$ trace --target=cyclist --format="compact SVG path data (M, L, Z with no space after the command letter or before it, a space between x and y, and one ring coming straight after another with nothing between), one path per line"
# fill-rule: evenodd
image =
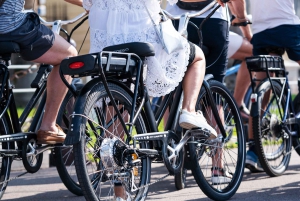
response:
M201 28L203 39L203 45L208 48L209 53L205 55L206 62L206 73L214 75L214 79L222 83L224 79L227 66L228 58L228 39L229 33L228 10L222 7L220 7L203 25L202 30ZM193 13L193 10L187 10L187 6L184 6L191 2L195 3L200 1L200 4L204 2L203 0L194 0L192 1L186 1L185 3L179 2L173 6L169 3L167 5L166 10L170 13L174 15L182 15L188 11ZM222 169L223 163L213 164L212 175L220 174L223 175L219 183L226 183L231 180L231 176L228 174L222 174ZM196 44L200 44L200 39L198 34L196 30L193 26L189 25L187 28L188 34L188 40ZM211 10L199 16L190 19L190 22L192 22L199 27L205 18L210 14ZM231 53L235 51L240 48L240 44L232 43L232 45L237 45L231 49ZM175 21L175 26L178 27L179 22ZM237 53L235 56L239 56Z
M37 137L38 143L49 144L63 143L65 138L65 134L59 126L55 123L59 108L67 90L59 75L59 65L62 60L67 57L77 56L77 50L60 36L52 31L44 25L40 24L39 17L35 12L26 13L22 12L23 10L25 0L2 0L0 4L0 42L11 41L19 44L21 57L25 60L40 63L45 63L53 65L54 67L47 80L47 96L44 116L41 125L40 130L37 131ZM71 83L71 77L66 75L66 79Z
M253 32L253 36L251 42L253 45L253 55L267 55L269 52L265 49L272 47L285 49L289 58L299 63L300 65L300 20L298 16L296 16L294 8L294 0L287 0L283 1L277 0L252 0L251 3L253 22L252 28ZM246 166L255 170L259 169L258 159L255 151L254 144L247 150ZM236 21L243 21L245 10L244 6L245 2L244 0L231 0L232 4L236 9L236 13L241 17ZM257 79L262 79L266 77L265 73L256 73ZM251 126L249 126L248 136L250 140L253 139L253 135ZM251 116L249 119L249 125L253 124ZM270 53L272 55L276 54L276 52L272 53ZM248 29L246 34L250 33Z
M193 44L188 42L183 36L181 40L184 48L171 54L166 53L161 44L157 34L149 16L147 11L158 24L160 17L160 3L156 0L70 0L65 0L71 3L78 5L82 5L85 9L89 11L89 21L91 33L91 42L90 53L99 52L105 47L124 43L135 42L149 42L154 46L155 56L146 58L146 62L148 67L147 71L147 75L145 83L147 87L149 95L155 97L162 96L171 92L179 83L183 78L183 84L184 98L179 122L182 127L188 129L195 127L207 128L211 133L210 138L216 138L217 134L215 130L208 124L206 120L200 112L195 112L195 106L205 73L205 59L202 50ZM122 185L120 189L117 181L115 187L115 194L118 200L122 200L130 198L122 190Z

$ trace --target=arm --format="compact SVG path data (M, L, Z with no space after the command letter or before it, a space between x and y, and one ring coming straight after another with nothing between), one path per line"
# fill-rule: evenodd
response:
M245 0L231 0L228 4L229 7L233 15L237 16L236 17L232 22L233 23L237 23L244 22L248 20L249 22L249 20L247 17L246 7L246 3ZM252 32L249 24L245 26L240 26L240 28L245 38L247 38L248 41L250 41L252 37Z
M63 0L65 1L72 4L77 5L81 7L83 7L83 0Z

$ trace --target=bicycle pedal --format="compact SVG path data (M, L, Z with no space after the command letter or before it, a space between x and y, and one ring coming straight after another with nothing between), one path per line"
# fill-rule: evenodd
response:
M191 136L203 139L207 139L210 138L210 131L206 129L200 128L194 128L188 131L191 133Z

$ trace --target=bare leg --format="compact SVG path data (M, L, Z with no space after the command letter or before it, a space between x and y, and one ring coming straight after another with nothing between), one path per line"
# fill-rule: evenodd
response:
M47 95L45 112L40 129L50 131L57 131L57 127L55 125L57 114L63 99L67 91L67 87L65 85L62 81L59 75L59 66L61 61L67 57L77 56L77 52L75 48L67 42L67 41L57 34L55 34L55 41L52 47L43 55L39 58L34 61L40 63L45 63L53 65L54 67L48 78L47 83ZM68 81L71 82L72 78L69 76L65 76Z
M244 39L242 44L238 51L230 58L241 60L242 60L241 66L238 72L236 79L236 83L234 91L234 97L236 101L238 106L241 106L243 103L243 99L249 86L250 86L250 76L246 66L245 58L248 57L250 57L252 54L252 45L248 41Z
M189 66L187 71L183 80L183 87L184 95L182 109L186 109L189 112L195 112L195 107L196 103L203 81L205 73L205 62L204 55L201 49L197 47L196 48L196 55L194 60L192 64Z

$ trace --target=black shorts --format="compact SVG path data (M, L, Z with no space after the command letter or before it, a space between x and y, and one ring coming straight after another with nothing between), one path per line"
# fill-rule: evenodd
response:
M195 44L194 44L190 42L189 43L190 47L190 51L188 63L188 66L190 66L193 62L195 58L196 54L196 49Z
M271 47L276 47L285 48L289 58L292 60L296 61L300 61L300 25L282 25L277 27L265 30L261 32L254 34L252 38L251 42L253 45L253 55L268 55L269 53L266 49L266 48Z
M207 66L206 70L206 74L212 74L215 80L222 82L224 78L228 60L227 56L229 39L228 41L229 26L227 21L221 19L211 18L204 23L202 28L203 44L209 49L209 54L205 55L206 65ZM193 43L199 45L199 37L196 29L192 26L188 24L187 32L188 30L188 40ZM205 18L191 18L190 21L199 26L204 19ZM177 28L179 23L177 19L175 22L175 27Z
M20 53L21 57L25 60L30 61L37 59L48 51L53 45L55 38L54 32L47 27L41 24L40 23L39 16L35 13L28 13L27 16L22 25L13 31L5 34L0 34L0 41L12 41L18 43L21 49Z

